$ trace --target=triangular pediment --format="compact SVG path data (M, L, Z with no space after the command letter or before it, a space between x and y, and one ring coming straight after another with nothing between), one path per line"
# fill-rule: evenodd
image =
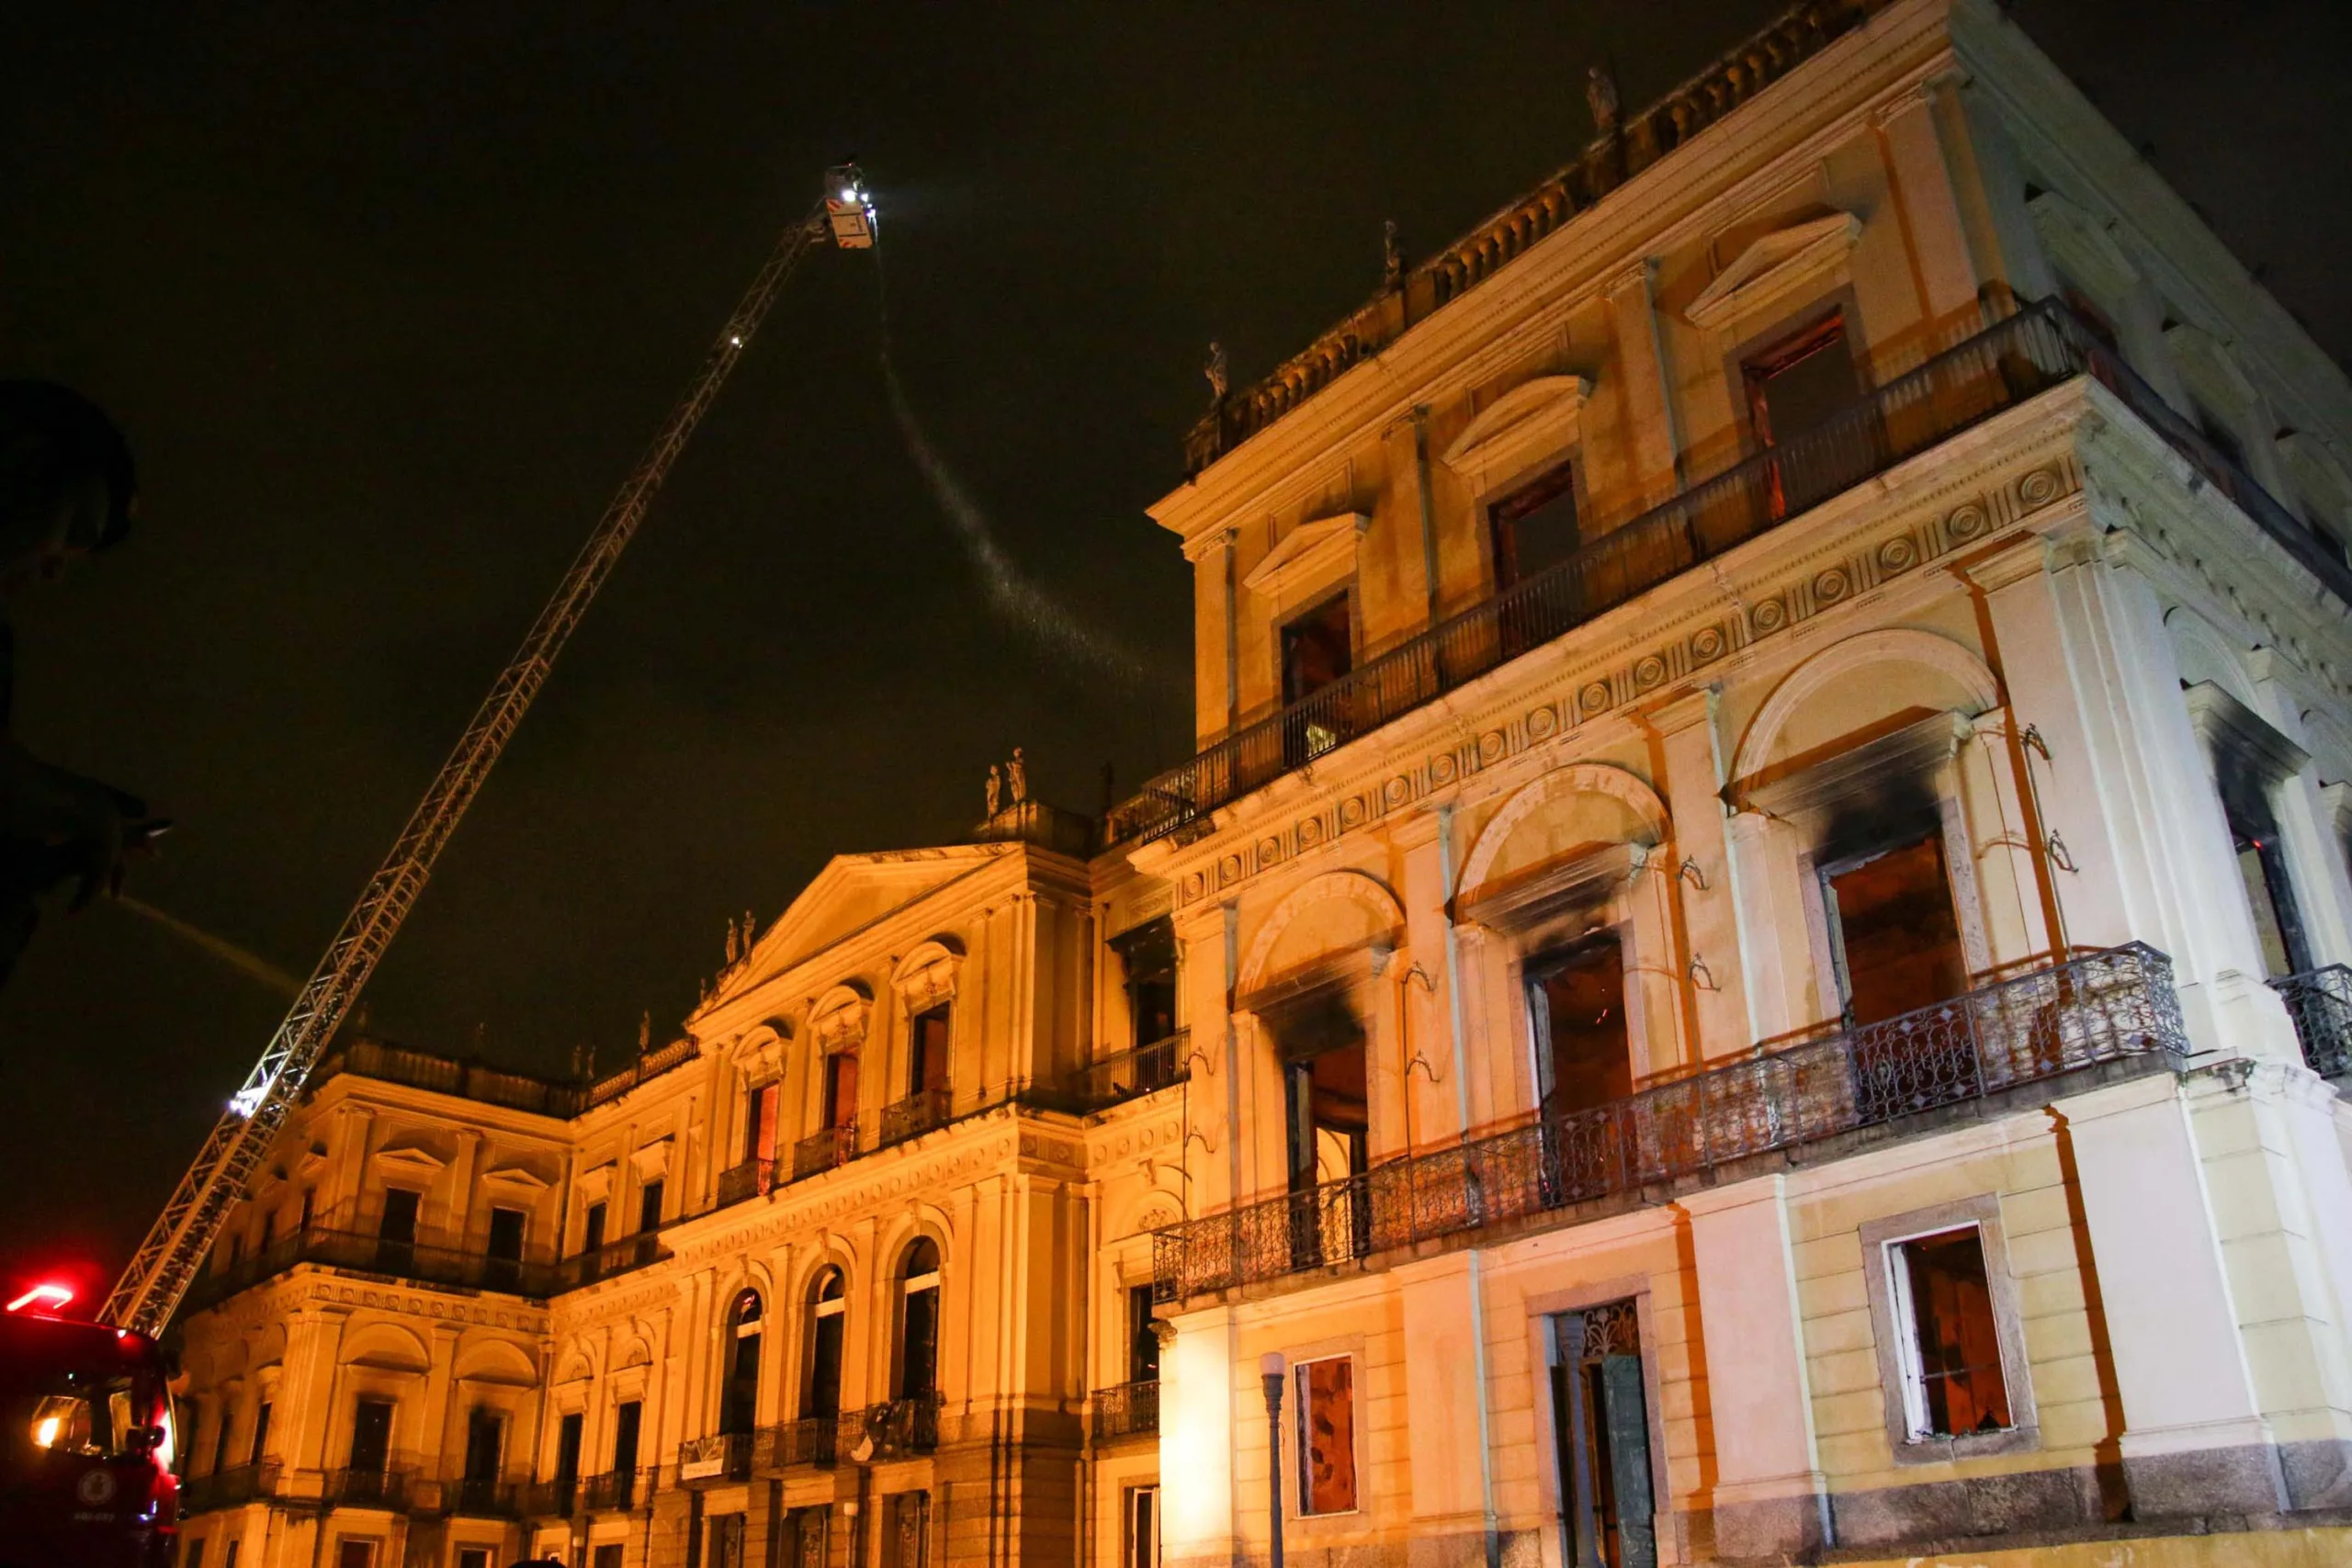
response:
M1442 453L1442 461L1470 480L1476 490L1486 490L1498 479L1520 473L1566 451L1578 439L1581 411L1592 392L1592 382L1580 375L1536 376L1514 387L1479 412Z
M1372 519L1365 512L1349 511L1306 521L1293 528L1243 579L1244 587L1257 593L1276 595L1334 573L1351 564L1357 541L1369 527Z
M1773 305L1820 273L1842 262L1861 236L1861 221L1851 213L1840 212L1788 225L1762 235L1747 245L1683 311L1687 319L1702 329L1723 326L1741 315Z
M425 1148L413 1145L379 1149L374 1156L375 1163L388 1171L398 1171L418 1176L432 1176L446 1168L447 1161Z
M708 1006L744 993L814 954L908 907L972 870L1014 851L1011 845L985 844L928 850L836 856L754 942L750 955Z
M552 1184L548 1179L520 1164L504 1164L485 1171L482 1179L487 1183L495 1183L509 1189L536 1192L548 1190Z

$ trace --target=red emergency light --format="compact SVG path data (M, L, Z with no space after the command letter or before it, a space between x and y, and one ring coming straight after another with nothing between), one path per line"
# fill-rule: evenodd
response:
M11 1314L31 1310L38 1315L53 1315L75 1300L75 1292L68 1285L55 1281L44 1281L35 1285L6 1304L5 1311Z

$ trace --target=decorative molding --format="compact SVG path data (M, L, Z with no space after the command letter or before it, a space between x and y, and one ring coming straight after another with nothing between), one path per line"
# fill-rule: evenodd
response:
M1735 780L1746 780L1763 768L1788 721L1805 702L1834 682L1890 663L1905 663L1928 669L1961 686L1973 705L1971 717L1999 704L1999 683L1980 658L1962 646L1939 634L1910 627L1885 627L1855 635L1824 649L1787 674L1758 710L1738 749L1731 773Z
M628 1162L639 1183L665 1178L669 1168L674 1141L672 1135L664 1134L658 1138L639 1145L628 1156Z
M1358 540L1371 527L1371 514L1359 511L1349 511L1306 521L1295 527L1240 581L1246 591L1268 597L1282 597L1352 571Z
M1441 456L1441 460L1463 478L1474 492L1484 494L1542 466L1547 466L1574 447L1579 438L1582 412L1593 390L1592 380L1578 375L1539 376L1517 385L1479 413Z
M895 968L890 983L903 1010L912 1014L954 998L965 954L961 942L951 937L930 939L917 945Z
M1551 801L1579 794L1595 794L1618 801L1640 818L1650 836L1645 847L1651 847L1670 836L1670 817L1665 803L1647 782L1615 763L1576 762L1551 769L1512 795L1487 822L1464 860L1456 888L1447 890L1451 897L1479 887L1515 827Z
M1389 757L1368 772L1304 800L1274 796L1247 823L1227 808L1218 829L1176 850L1163 867L1181 913L1233 895L1244 885L1306 852L1418 808L1425 801L1531 752L1557 750L1578 731L1662 696L1833 611L1962 550L1977 554L2026 522L2080 495L2085 479L2071 452L2050 453L1974 490L1946 486L1932 508L1924 505L1867 533L1833 525L1807 536L1814 547L1783 558L1770 575L1739 582L1714 577L1716 610L1657 615L1638 624L1645 641L1577 664L1555 660L1546 674L1498 691L1473 708L1463 696L1432 716L1445 718L1444 740L1417 758ZM1279 810L1287 820L1266 823Z
M1841 212L1791 225L1761 236L1747 246L1683 310L1684 317L1700 329L1713 332L1729 325L1739 316L1765 310L1826 272L1845 265L1862 232L1861 220L1850 213Z
M808 1017L809 1031L819 1051L826 1054L855 1048L864 1043L868 1028L873 993L863 982L852 981L835 985L812 1004Z

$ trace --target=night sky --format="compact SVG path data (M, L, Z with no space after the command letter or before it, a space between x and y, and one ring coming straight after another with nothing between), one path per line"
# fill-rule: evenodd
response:
M914 408L1023 569L1154 670L1139 694L1047 656L992 615L892 424L879 368L875 257L820 253L796 277L473 811L368 995L373 1025L413 1044L560 1072L581 1044L609 1067L630 1054L643 1009L665 1039L721 960L725 921L747 908L770 921L832 852L953 841L979 817L986 764L1024 745L1038 795L1084 810L1185 750L1189 581L1174 544L1141 511L1180 479L1180 436L1205 404L1204 344L1221 337L1243 384L1375 288L1385 217L1421 255L1571 157L1589 135L1583 67L1611 55L1631 109L1778 11L1771 0L1453 6L495 5L188 7L35 1L0 23L0 373L66 379L114 411L140 453L145 498L139 533L19 615L17 735L40 755L139 791L180 824L134 891L285 970L304 974L769 246L841 154L859 154L879 201L896 362ZM284 998L128 909L51 917L0 1008L0 1281L40 1259L77 1258L111 1277L281 1015ZM2028 0L2016 14L2342 361L2352 347L2352 292L2329 274L2351 246L2351 6Z

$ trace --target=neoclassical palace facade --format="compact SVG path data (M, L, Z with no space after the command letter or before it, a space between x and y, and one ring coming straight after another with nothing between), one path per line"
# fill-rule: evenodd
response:
M592 1084L551 1083L356 1041L306 1100L185 1320L190 1567L494 1568L528 1551L587 1568L1216 1563L1289 1560L1570 1568L1804 1561L2322 1564L2352 1555L2352 384L1990 0L1809 0L1647 108L1592 82L1597 137L1555 177L1417 265L1262 382L1225 391L1187 440L1191 479L1153 510L1195 572L1197 752L1096 824L1023 803L955 847L841 857L731 964L675 1042Z

